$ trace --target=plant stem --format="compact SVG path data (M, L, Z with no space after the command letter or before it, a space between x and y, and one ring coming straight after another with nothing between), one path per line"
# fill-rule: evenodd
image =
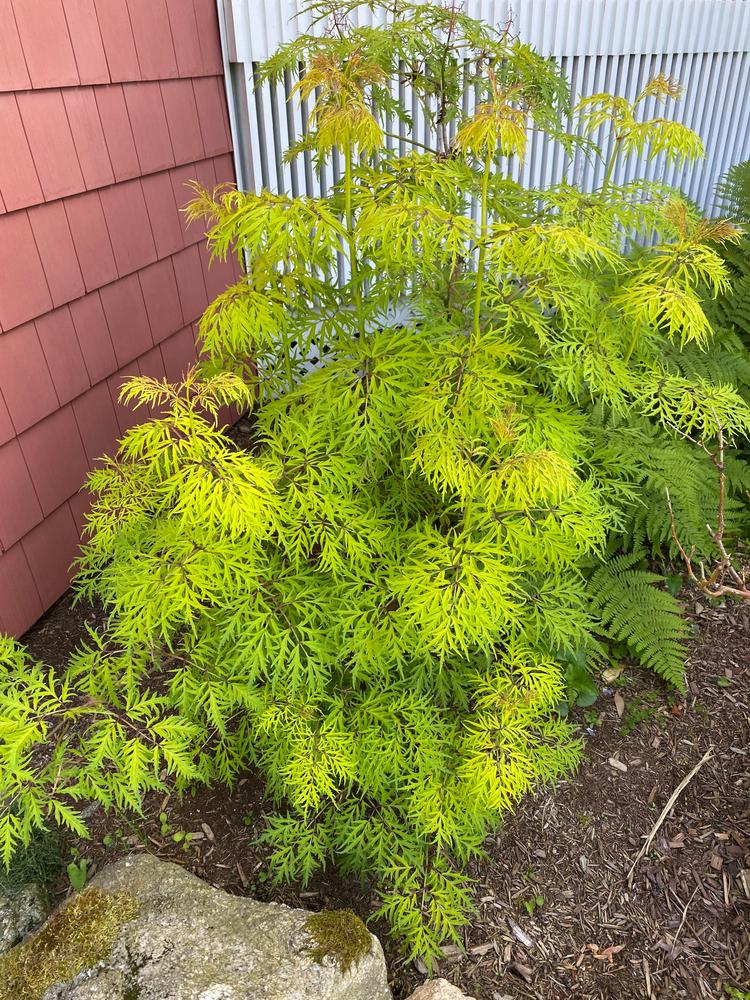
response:
M282 335L282 348L284 356L284 362L285 372L288 382L288 387L290 391L294 386L294 369L291 356L292 346L291 338L287 329L285 329Z
M476 285L474 307L473 332L478 338L480 331L480 315L486 253L486 240L488 225L488 197L489 181L492 158L492 151L488 150L485 157L481 194L481 221Z
M621 139L616 137L614 142L613 149L607 164L603 181L600 191L601 194L605 193L610 183L615 164L619 153Z
M349 262L355 307L357 315L360 337L364 338L366 334L362 304L361 283L361 275L359 270L356 247L354 213L353 204L353 152L351 140L347 140L344 148L345 160L345 175L344 180L346 227Z
M403 141L410 146L424 150L434 155L440 155L440 151L433 148L427 145L407 136L401 136L400 134L387 131L382 131L384 136L392 138L396 140Z

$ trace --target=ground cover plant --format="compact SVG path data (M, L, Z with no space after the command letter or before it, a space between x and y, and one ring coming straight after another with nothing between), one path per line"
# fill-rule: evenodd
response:
M579 739L559 712L567 668L603 658L613 642L678 687L683 684L679 605L642 562L681 537L710 554L704 511L718 491L713 467L695 441L711 442L719 414L728 449L750 426L732 351L709 372L702 361L713 335L700 298L724 290L727 272L715 244L737 238L730 223L702 220L678 195L655 183L612 184L617 156L696 157L700 138L673 120L643 118L644 101L678 97L675 81L656 76L633 103L606 94L585 99L575 109L576 135L559 125L571 116L567 83L554 65L515 40L452 9L396 0L384 28L347 28L344 14L357 4L336 4L330 30L283 47L262 72L271 80L291 72L308 117L305 138L289 153L339 165L328 198L198 190L189 214L207 219L214 254L238 253L248 275L209 306L200 324L204 363L176 385L140 377L126 385L124 399L153 413L89 479L95 498L78 587L103 603L108 619L59 676L31 660L18 644L3 640L0 694L0 845L7 862L35 829L52 821L85 833L79 807L90 800L136 811L148 789L234 780L252 765L262 772L275 805L266 830L277 877L305 879L327 862L375 879L386 917L411 954L434 959L472 910L465 866L525 791L570 772L582 753ZM595 157L600 130L611 139L600 189L586 193L569 184L529 191L511 178L531 127ZM437 147L397 155L386 144L390 121L409 118L390 86L401 74L436 127ZM726 535L742 530L747 466L727 456ZM236 449L215 424L222 406L254 409L253 448ZM465 86L478 96L474 110L462 111Z

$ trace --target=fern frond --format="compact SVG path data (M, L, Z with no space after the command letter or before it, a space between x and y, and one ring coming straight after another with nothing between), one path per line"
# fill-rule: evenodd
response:
M617 556L594 572L588 585L593 611L598 617L605 635L614 641L625 643L631 653L641 665L654 671L680 690L685 690L685 651L682 641L691 633L683 618L679 602L665 591L657 588L664 578L659 575L636 567L642 562L644 553L637 551L629 554Z

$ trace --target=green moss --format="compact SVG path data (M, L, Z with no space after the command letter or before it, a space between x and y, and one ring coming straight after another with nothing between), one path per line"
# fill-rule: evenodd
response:
M106 894L95 888L89 888L75 897L49 920L42 929L28 940L0 957L0 1000L39 1000L52 985L70 982L76 974L97 964L108 956L116 940L118 927L137 916L140 904L126 893Z
M326 910L310 915L305 924L305 929L313 939L314 945L310 953L317 963L322 963L324 958L329 957L335 961L343 972L347 972L352 965L356 965L371 949L371 937L362 921L349 909L342 910Z

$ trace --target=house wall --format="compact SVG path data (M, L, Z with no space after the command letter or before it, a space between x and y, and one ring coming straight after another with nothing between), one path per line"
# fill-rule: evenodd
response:
M0 0L0 631L20 635L67 589L88 500L78 489L100 455L113 451L117 439L137 418L116 401L122 378L136 373L177 378L195 357L194 325L209 300L236 278L232 265L208 265L200 224L186 225L178 209L191 195L185 184L195 178L208 187L234 178L223 78L223 62L214 0Z

